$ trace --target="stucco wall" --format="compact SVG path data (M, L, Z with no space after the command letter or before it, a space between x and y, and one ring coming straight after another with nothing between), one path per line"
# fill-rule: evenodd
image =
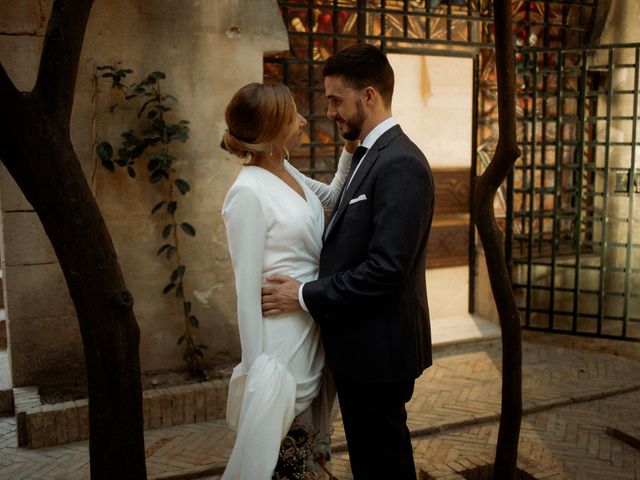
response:
M473 97L473 61L469 58L399 54L390 54L389 59L395 74L395 84L393 103L393 114L398 120L406 134L418 145L425 154L433 169L452 168L470 168L472 151Z
M191 192L179 201L183 219L196 227L197 237L183 239L183 261L187 266L185 293L193 303L194 314L201 320L196 340L210 346L206 357L208 364L239 356L239 343L236 330L233 276L228 257L225 232L219 212L226 191L239 170L239 163L218 147L224 126L223 111L232 94L245 83L262 80L263 52L288 50L287 34L274 0L96 0L89 20L80 63L72 121L72 141L111 232L128 287L136 298L134 308L141 330L141 360L143 371L183 368L182 353L175 342L182 333L181 308L173 296L160 294L173 268L156 256L164 224L151 217L150 208L162 198L158 190L144 178L130 179L122 172L108 173L93 156L94 137L112 140L128 127L104 110L104 96L110 94L106 82L100 85L97 97L93 76L97 65L120 63L135 70L133 81L155 69L167 73L162 90L177 97L176 117L190 120L190 140L175 150L180 174L191 183ZM41 384L83 371L83 354L75 313L58 264L37 217L5 170L1 169L0 186L4 242L3 268L6 292L10 359L15 386ZM34 83L51 0L0 0L0 59L18 88L26 92ZM231 26L239 28L239 35L227 35ZM142 177L145 171L143 161L137 171Z

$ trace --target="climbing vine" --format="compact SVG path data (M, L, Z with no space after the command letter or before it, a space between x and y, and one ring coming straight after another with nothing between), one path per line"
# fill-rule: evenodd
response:
M111 114L117 111L135 113L130 128L122 133L120 143L116 148L108 141L96 142L96 152L104 168L113 173L118 169L124 169L130 178L138 178L139 159L146 160L146 169L149 182L158 186L163 198L152 207L150 214L165 224L161 232L162 242L156 254L171 264L172 270L168 282L162 290L162 295L173 294L181 308L180 316L184 324L184 332L177 341L178 345L184 347L183 357L193 376L205 377L201 364L207 345L196 343L194 330L199 327L199 320L192 312L192 304L185 295L184 283L187 269L181 256L183 236L194 237L197 231L192 224L179 218L179 200L191 190L190 183L179 175L176 166L178 160L172 148L176 142L186 142L189 137L188 121L183 119L172 123L169 119L172 107L177 101L176 97L161 92L161 81L167 77L162 71L151 72L142 80L128 85L124 83L133 70L111 65L97 66L96 81L111 80L111 88L120 92L120 99L108 107Z

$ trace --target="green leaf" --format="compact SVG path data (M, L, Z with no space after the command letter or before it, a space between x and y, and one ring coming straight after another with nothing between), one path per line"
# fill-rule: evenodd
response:
M166 202L163 200L154 206L151 212L153 214L161 208Z
M148 118L151 119L155 117L158 113L156 110L150 110L147 115Z
M176 249L175 246L170 246L166 251L166 256L167 260L171 260L175 253L176 253Z
M165 170L158 168L152 173L149 179L151 183L156 183L162 179L163 178L168 177L168 176Z
M129 146L135 146L140 144L142 140L138 139L131 129L121 134L121 136L124 140L122 145Z
M162 137L161 133L153 129L149 129L151 130L148 130L143 133L143 137L144 139L149 141L149 143L158 143L156 142L162 139Z
M161 151L156 151L149 153L149 158L152 160L156 160L163 163L169 162L175 159L175 158L164 150L159 150Z
M184 335L182 335L178 340L177 344L180 345L186 340L186 336Z
M104 162L110 161L113 155L113 148L109 142L100 142L96 147L96 152L100 159Z
M191 315L189 318L191 326L197 328L199 328L199 322L197 318L195 316Z
M99 71L106 70L115 71L115 67L110 65L101 65L103 66L98 66L95 68Z
M168 168L173 162L176 158L165 150L161 150L156 152L152 152L148 155L150 160L157 160L164 169Z
M191 224L184 222L180 224L181 229L187 234L191 236L195 236L196 232L194 227Z
M184 313L187 315L190 314L192 305L191 302L184 302L183 305L184 309Z
M168 136L171 141L176 140L182 141L184 143L188 139L189 135L189 128L181 124L173 124L168 127Z
M128 166L127 169L127 171L129 175L131 178L135 178L136 174L134 169L132 167Z
M173 214L174 214L177 208L177 202L175 201L171 201L167 206L167 212L172 215Z
M176 297L179 298L183 298L183 287L180 283L176 289Z
M166 78L166 74L164 72L160 71L155 71L150 74L149 74L148 78L152 79L153 80L164 79Z
M115 166L114 162L109 160L109 161L102 160L102 165L111 172L113 173L115 170Z
M165 294L169 292L175 287L176 287L176 284L172 282L165 286L163 290L163 294Z
M182 179L176 179L174 183L183 195L187 193L191 188L189 184L189 183Z
M167 238L171 233L173 229L173 225L171 224L167 224L163 229L162 233L162 237L165 238Z
M144 152L148 145L147 145L146 141L142 141L142 142L134 147L130 152L130 158L133 159L140 157Z
M123 160L125 161L130 157L130 153L128 149L126 147L122 147L118 149L118 152L119 160Z
M160 163L161 162L157 159L153 159L148 161L147 167L149 171L152 171L158 168Z
M171 245L169 244L165 244L160 247L161 248L157 251L157 255L159 255L165 251L167 249L171 247Z
M175 282L178 278L183 276L186 269L185 265L181 265L175 269L172 273L171 278L171 280Z

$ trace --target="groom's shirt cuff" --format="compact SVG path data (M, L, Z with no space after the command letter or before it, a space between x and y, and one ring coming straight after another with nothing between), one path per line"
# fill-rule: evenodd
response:
M303 288L305 284L303 283L299 286L298 297L299 303L303 310L307 312L309 311L304 301L303 294Z

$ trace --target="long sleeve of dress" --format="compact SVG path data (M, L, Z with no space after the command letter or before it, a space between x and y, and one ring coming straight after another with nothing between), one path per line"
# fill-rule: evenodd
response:
M236 441L223 475L222 480L270 480L278 459L279 445L294 419L296 400L296 381L284 365L273 356L264 352L265 328L261 310L261 291L267 235L268 223L257 193L247 186L235 184L228 192L222 211L227 231L229 248L235 276L237 300L238 325L242 350L242 362L234 368L230 381L227 402L227 420L230 426L236 430Z
M303 175L302 176L307 186L317 195L324 207L332 207L337 203L349 170L352 154L343 149L338 164L337 170L331 183L329 184L315 180Z
M238 322L242 353L242 363L246 372L250 369L258 355L262 352L263 332L263 319L261 309L261 293L264 252L267 230L267 225L265 216L256 193L248 187L235 185L228 193L223 206L222 213L225 222L231 259L235 276Z

